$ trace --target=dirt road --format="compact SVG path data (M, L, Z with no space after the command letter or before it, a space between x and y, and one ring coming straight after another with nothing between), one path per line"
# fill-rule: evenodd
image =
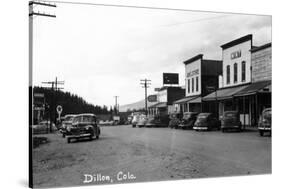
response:
M68 186L90 184L105 184L131 182L154 181L173 179L198 178L204 177L227 176L271 173L271 137L259 137L258 132L226 133L222 133L218 131L206 132L198 132L186 130L174 130L166 128L133 128L129 126L102 127L100 139L92 141L83 140L69 144L58 133L46 135L50 142L34 149L33 157L34 175L34 187Z

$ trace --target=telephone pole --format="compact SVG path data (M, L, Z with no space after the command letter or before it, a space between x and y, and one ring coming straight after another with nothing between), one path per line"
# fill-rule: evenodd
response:
M34 11L34 7L36 6L45 7L56 7L56 5L52 3L41 2L37 1L29 1L29 5L28 3L29 9L29 100L32 108L33 102L33 87L32 83L33 77L32 79L33 71L33 19L36 17L34 16L51 17L56 17L55 15L43 13L38 11ZM30 125L34 124L33 123L33 109L30 111L32 112L29 118ZM32 134L31 132L30 134Z
M118 97L120 96L114 96L115 100L115 113L117 116L118 112L118 108L119 110L118 105Z
M145 88L145 114L147 115L148 114L147 101L147 87L148 89L150 84L151 86L151 80L146 79L142 79L140 80L141 82L142 88Z
M46 87L50 89L51 89L51 100L49 112L50 124L50 132L52 132L52 122L54 122L55 124L56 118L55 120L56 116L55 110L57 105L56 92L59 90L64 88L58 87L58 85L64 85L64 81L59 81L58 82L57 77L56 77L54 81L50 81L42 82L42 84L47 84L52 86L50 87Z

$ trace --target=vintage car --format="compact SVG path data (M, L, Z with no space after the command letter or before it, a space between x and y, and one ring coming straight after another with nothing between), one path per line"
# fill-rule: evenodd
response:
M179 129L180 120L182 116L182 114L180 113L172 113L172 115L171 113L169 117L170 119L168 127L177 129L178 127Z
M152 117L148 117L146 123L145 122L145 127L155 127L156 126L156 122L157 122L155 118L151 116Z
M132 122L132 127L136 127L137 124L139 120L140 116L141 115L134 115L131 122Z
M186 129L192 129L197 118L198 114L197 112L184 112L183 115L183 117L180 123L179 124L179 128Z
M242 131L242 125L240 120L239 113L238 111L225 111L222 117L221 122L221 131L223 132L231 130Z
M137 127L144 127L145 126L147 121L147 117L145 115L141 115L140 117L139 115L139 119L137 123L136 124Z
M265 132L269 132L267 133L271 134L271 120L272 115L271 108L267 108L263 110L261 115L259 119L258 125L258 129L261 137L262 136L263 136Z
M200 113L197 117L196 121L195 121L193 129L196 131L203 130L212 130L216 129L219 130L220 128L220 121L215 117L213 113Z
M97 120L95 115L93 114L87 113L89 114L81 114L77 115L74 117L71 125L67 126L66 131L67 131L66 134L67 142L70 143L72 138L73 139L88 138L91 140L95 137L97 139L99 138L100 132L100 128L97 124Z
M67 125L68 126L72 125L73 118L76 116L73 114L68 114L64 116L64 120L62 121L62 125L60 129L61 134L62 132L62 137L65 137Z
M169 115L157 115L154 117L155 121L155 127L168 127L169 123L170 120Z

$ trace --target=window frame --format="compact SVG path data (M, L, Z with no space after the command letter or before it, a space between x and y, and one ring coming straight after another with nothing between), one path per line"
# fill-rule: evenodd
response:
M226 83L229 84L230 84L230 65L227 65L226 68Z
M236 63L234 63L233 70L234 71L233 78L233 82L236 83L238 82L238 64Z

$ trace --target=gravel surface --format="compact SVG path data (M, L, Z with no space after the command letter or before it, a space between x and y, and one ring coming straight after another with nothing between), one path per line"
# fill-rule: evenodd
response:
M258 174L267 174L271 173L271 137L260 137L257 132L227 133L222 133L218 131L206 132L197 132L189 130L178 130L166 128L133 128L130 126L124 126L120 127L115 126L111 127L102 127L100 139L91 141L87 140L82 140L68 144L65 139L58 133L43 135L47 137L49 142L41 145L33 150L33 161L34 187L53 187L95 184L104 184L166 180L177 179L196 178Z

